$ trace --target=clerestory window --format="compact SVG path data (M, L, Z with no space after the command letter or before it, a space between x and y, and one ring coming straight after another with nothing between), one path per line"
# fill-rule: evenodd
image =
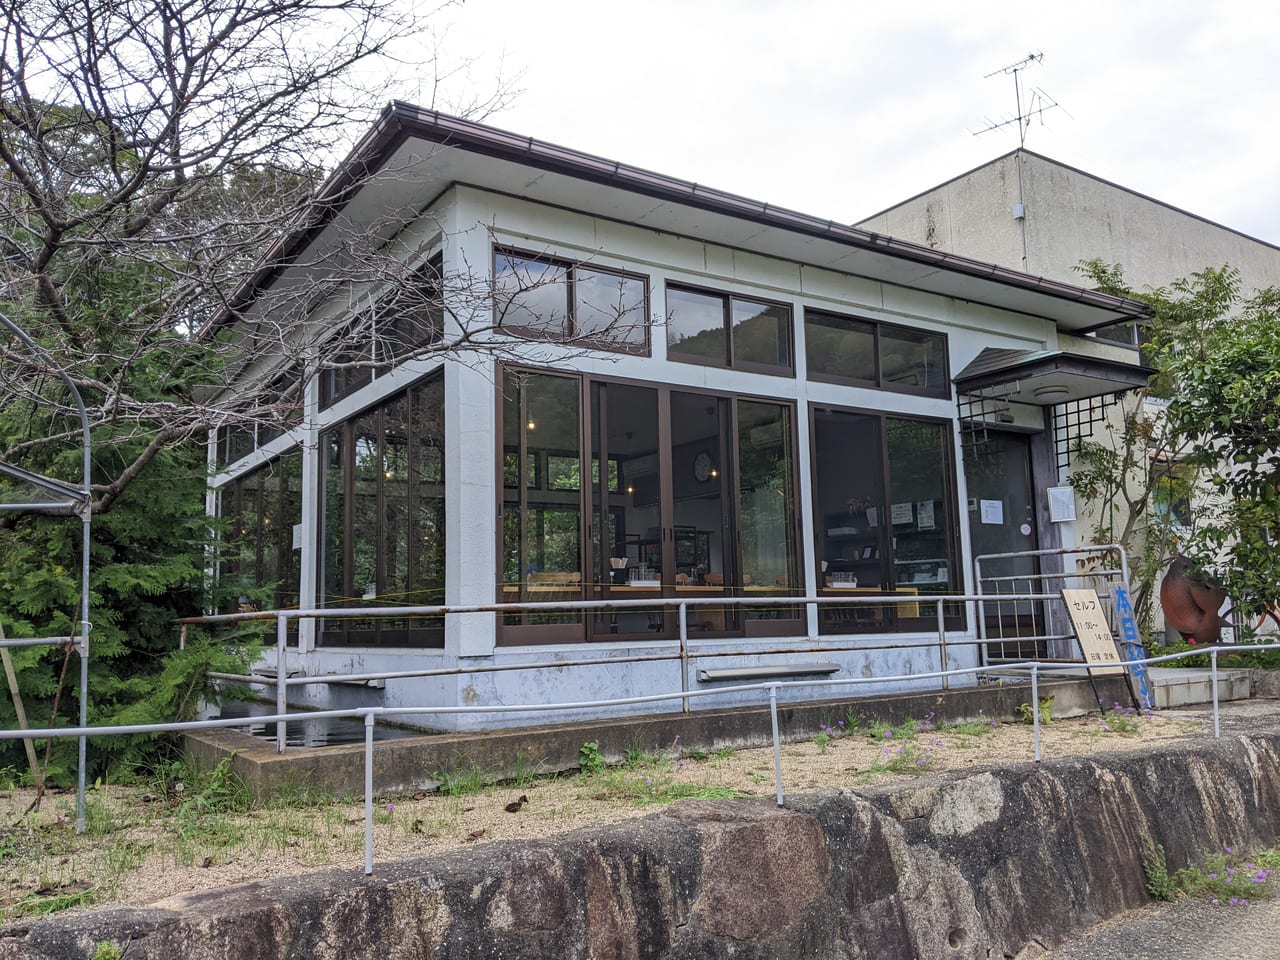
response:
M575 263L512 250L496 249L494 253L494 323L501 331L533 339L569 341L596 348L642 353L648 351L647 282L643 277L603 268L590 263Z

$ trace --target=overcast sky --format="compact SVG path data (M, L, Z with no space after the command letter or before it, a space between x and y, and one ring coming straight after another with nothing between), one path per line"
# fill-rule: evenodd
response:
M1026 147L1269 242L1280 243L1280 83L1275 66L1280 50L1280 5L1268 0L1037 3L792 0L649 0L629 3L577 0L468 0L449 12L448 52L483 55L470 83L489 84L495 57L504 53L508 70L522 67L521 96L487 122L509 130L840 222L856 221L1017 147L1017 125L974 137L971 132L1015 114L1013 77L993 73L1037 51L1045 56L1022 73L1027 90L1042 89L1062 106L1031 122Z

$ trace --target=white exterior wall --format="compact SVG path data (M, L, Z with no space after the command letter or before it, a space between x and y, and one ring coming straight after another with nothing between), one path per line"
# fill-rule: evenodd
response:
M966 501L955 401L806 381L803 310L815 307L947 334L952 372L963 367L985 347L1056 348L1057 329L1048 321L664 234L466 187L455 187L438 203L417 233L441 232L446 275L467 272L488 277L493 243L648 275L653 348L649 357L564 350L544 344L516 344L535 365L792 401L796 408L802 530L800 563L810 595L816 592L808 408L811 402L951 421L959 507ZM447 363L445 375L447 536L446 602L453 605L495 602L498 490L495 367L493 358L471 358L465 363ZM291 699L317 706L468 706L607 699L697 689L695 656L684 679L679 660L423 678L387 680L384 690L322 684L298 687ZM690 284L787 303L792 309L796 375L790 378L668 361L662 316L668 283ZM495 646L495 614L450 614L443 650L380 648L312 649L308 642L290 656L289 668L308 675L562 661L658 654L678 656L679 641L566 643L561 645ZM816 613L810 610L809 636L696 641L694 650L733 649L742 653L701 664L718 668L779 663L763 650L806 649L796 660L839 662L842 677L923 673L939 669L936 645L913 650L875 650L886 637L818 635ZM439 361L414 361L321 411L310 397L306 427L307 482L319 487L319 433L403 388L436 367ZM438 729L478 730L554 719L528 711L419 718L411 722ZM320 539L315 511L304 517L304 604L313 603ZM952 667L977 665L972 629L948 633ZM759 693L694 701L694 710L762 702ZM968 511L956 510L962 559L969 554ZM936 642L937 633L891 634L886 642ZM555 715L557 721L609 714L608 710L582 708ZM896 685L897 689L938 687L936 679ZM681 709L674 701L641 709L659 713ZM891 692L884 684L834 694ZM263 460L265 452L235 465L235 472ZM964 589L972 592L970 563L964 561ZM792 694L795 699L812 699L813 689ZM611 713L636 713L638 708L615 708Z

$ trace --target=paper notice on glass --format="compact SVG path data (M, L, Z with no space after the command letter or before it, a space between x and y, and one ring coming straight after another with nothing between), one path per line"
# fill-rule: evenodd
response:
M865 511L867 522L869 528L874 528L878 526L878 508L874 506L868 506Z
M988 500L984 499L980 501L980 515L981 523L986 524L1002 525L1004 521L1003 512L1003 501L999 500Z
M913 519L912 505L909 501L905 503L895 503L891 505L891 523L894 525L911 523Z
M917 526L919 530L933 530L935 525L934 508L934 501L930 500L925 500L916 502L916 510Z

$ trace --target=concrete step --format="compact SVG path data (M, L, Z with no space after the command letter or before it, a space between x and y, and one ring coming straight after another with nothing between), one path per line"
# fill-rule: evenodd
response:
M1213 698L1212 671L1207 668L1184 668L1148 667L1148 675L1157 708L1176 707L1195 704L1211 703ZM1221 668L1217 671L1218 677L1218 701L1249 699L1251 694L1249 671L1245 669L1227 669Z

